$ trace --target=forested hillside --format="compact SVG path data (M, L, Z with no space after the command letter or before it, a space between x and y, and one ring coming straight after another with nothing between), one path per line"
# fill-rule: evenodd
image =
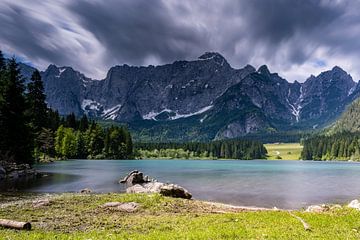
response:
M205 158L244 159L261 159L265 158L267 152L263 144L257 141L245 140L223 140L225 141L202 142L173 143L139 143L135 144L136 152L136 156L144 158Z
M351 104L334 125L320 134L307 139L303 142L304 146L302 154L302 159L315 160L360 160L360 99L358 99Z
M344 132L328 136L321 135L310 138L304 141L304 146L303 151L301 157L306 160L360 160L360 134L357 133Z
M334 126L329 129L329 133L331 134L335 133L348 132L360 132L360 99L358 99L353 102L341 116Z

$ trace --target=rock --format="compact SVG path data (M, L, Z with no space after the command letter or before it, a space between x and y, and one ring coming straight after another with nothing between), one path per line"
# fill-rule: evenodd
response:
M180 186L173 184L166 184L160 188L160 195L178 198L192 199L192 194L190 193L184 188Z
M353 208L359 210L360 210L360 202L356 199L354 200L352 200L348 205L349 208Z
M191 199L192 195L187 190L182 187L175 184L164 183L158 182L155 180L149 180L149 177L147 176L144 177L142 172L137 171L139 170L134 170L128 174L125 178L119 181L121 183L126 183L132 185L126 189L126 193L159 193L164 196L175 197L180 198Z
M314 205L308 206L306 210L304 211L308 212L312 212L317 213L325 212L330 210L330 207L327 205L324 204L320 205Z
M329 208L332 210L342 209L342 206L338 204L334 204L336 205L333 205Z
M137 184L128 188L127 188L126 192L129 193L158 193L164 196L179 198L191 199L192 197L191 193L190 193L184 188L180 186L173 184L166 184L158 182L150 182L152 183L142 184L144 185Z
M147 175L144 179L144 177L143 173L137 170L133 170L135 171L130 172L125 178L119 181L119 183L125 183L133 185L136 184L140 184L144 183L149 182L149 179Z
M38 199L40 200L36 200L32 202L34 208L45 206L51 205L50 204L50 200L48 199Z
M136 211L139 207L139 204L135 202L129 202L125 203L117 202L109 202L104 204L103 207L108 208L114 208L118 210L128 212L132 212Z
M80 193L84 194L88 194L92 192L92 190L88 188L83 188L85 189L80 190Z

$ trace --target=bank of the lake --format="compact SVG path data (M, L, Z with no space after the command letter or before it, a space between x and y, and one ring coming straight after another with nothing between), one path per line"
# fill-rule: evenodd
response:
M11 196L1 194L0 217L20 221L30 221L32 225L32 231L20 231L0 228L0 236L4 236L8 239L68 239L360 239L360 212L346 207L337 208L321 213L309 213L301 210L292 212L284 211L252 211L220 205L209 204L204 202L163 197L159 195L127 194L86 194L32 195ZM128 212L113 208L104 207L104 204L109 202L134 202L140 205L134 212ZM38 199L49 199L48 203L41 206L36 205ZM310 226L310 231L306 231L298 216Z

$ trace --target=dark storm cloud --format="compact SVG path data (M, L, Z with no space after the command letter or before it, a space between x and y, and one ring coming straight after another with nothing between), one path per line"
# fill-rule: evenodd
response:
M29 13L24 9L18 6L10 4L5 8L1 9L0 19L1 39L0 45L9 45L16 46L16 49L21 53L28 56L33 56L35 61L36 58L45 59L49 61L60 62L66 59L65 53L59 54L59 49L51 49L44 47L44 40L52 37L57 29L44 22L40 22L27 14Z
M76 15L82 24L87 30L91 31L100 42L106 46L107 52L107 56L117 61L122 62L126 61L133 64L144 64L149 57L157 59L162 63L184 58L188 57L191 52L209 48L205 33L200 29L185 26L177 22L178 19L174 19L169 10L161 1L138 0L126 1L110 0L105 2L76 1L70 8Z
M292 39L295 34L302 34L302 41L307 41L307 37L315 31L319 31L324 27L331 24L344 14L344 9L337 5L325 4L321 1L315 0L273 0L269 1L263 0L253 0L251 1L243 1L239 8L239 12L243 15L247 22L249 37L254 41L259 41L263 44L267 44L267 54L271 55L273 51L279 47L283 41L288 41ZM293 63L301 63L308 58L309 53L295 46L289 54L289 61Z
M343 9L341 9L337 6L326 5L317 0L273 0L269 1L263 0L253 0L251 1L242 1L242 3L239 7L240 14L244 14L249 24L249 33L255 37L264 40L268 40L273 43L277 43L290 38L298 31L308 32L328 24L336 19L343 14Z
M223 54L235 68L249 63L257 66L267 63L271 70L277 71L290 80L304 80L309 74L316 74L338 64L360 79L360 55L356 53L360 47L360 15L357 10L360 6L357 0L189 0L110 0L106 1L94 0L90 1L80 0L76 1L26 0L2 0L0 4L0 47L11 54L15 53L31 61L37 66L44 68L47 64L70 65L90 76L98 78L104 77L108 68L116 64L159 64L171 62L177 59L193 59L205 51L217 51Z

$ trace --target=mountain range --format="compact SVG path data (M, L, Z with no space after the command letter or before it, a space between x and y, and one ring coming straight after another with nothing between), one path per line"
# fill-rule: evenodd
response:
M186 140L209 140L241 137L248 134L310 129L323 127L336 120L346 107L360 95L360 85L353 80L351 76L338 66L316 76L312 75L302 83L296 81L292 83L272 72L264 65L257 69L249 65L239 69L233 69L223 56L215 52L207 52L194 61L177 61L173 63L159 66L114 66L109 70L104 80L93 80L70 67L60 67L51 65L41 73L49 106L63 115L73 113L79 116L84 114L103 121L112 121L128 124L133 131L136 139L141 140L171 141ZM24 64L19 64L24 78L29 79L34 69Z

